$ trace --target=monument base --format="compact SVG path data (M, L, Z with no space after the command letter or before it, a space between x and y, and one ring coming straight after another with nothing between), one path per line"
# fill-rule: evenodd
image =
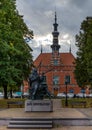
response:
M52 112L53 110L53 101L51 100L26 100L25 103L25 112Z

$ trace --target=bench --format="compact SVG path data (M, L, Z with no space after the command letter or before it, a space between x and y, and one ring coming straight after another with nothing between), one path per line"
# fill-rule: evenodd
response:
M18 106L16 107L20 106L18 107L23 107L24 103L23 101L7 101L7 105L9 109L11 105L12 106Z
M86 101L75 101L71 102L72 109L74 106L84 106L85 109L86 105Z
M92 101L90 104L90 107L92 107Z

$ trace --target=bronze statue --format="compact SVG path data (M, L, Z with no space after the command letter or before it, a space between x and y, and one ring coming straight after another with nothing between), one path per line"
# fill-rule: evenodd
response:
M45 77L44 73L40 76L38 73L36 68L33 68L31 73L29 77L30 88L29 93L30 91L30 99L34 100L43 99L45 95L48 95L50 99L51 96L50 91L49 93L48 88L46 82L46 75Z

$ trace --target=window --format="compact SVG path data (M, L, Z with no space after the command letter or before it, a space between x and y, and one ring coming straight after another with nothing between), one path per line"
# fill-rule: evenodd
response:
M85 93L85 89L81 89L81 93Z
M74 90L72 89L69 90L70 93L74 93Z
M58 39L58 37L56 36L54 36L54 39Z
M53 84L55 85L59 84L59 76L53 76Z
M55 59L54 61L54 65L57 66L58 64L58 60Z
M70 84L70 75L66 75L65 78L65 85L66 83Z

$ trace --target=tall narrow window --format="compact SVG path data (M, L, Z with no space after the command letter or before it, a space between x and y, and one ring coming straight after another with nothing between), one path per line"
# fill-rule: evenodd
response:
M65 78L65 83L71 84L70 83L70 75L66 75Z
M57 66L58 64L58 60L55 59L54 61L54 65Z
M53 76L53 84L55 85L59 84L59 76Z

